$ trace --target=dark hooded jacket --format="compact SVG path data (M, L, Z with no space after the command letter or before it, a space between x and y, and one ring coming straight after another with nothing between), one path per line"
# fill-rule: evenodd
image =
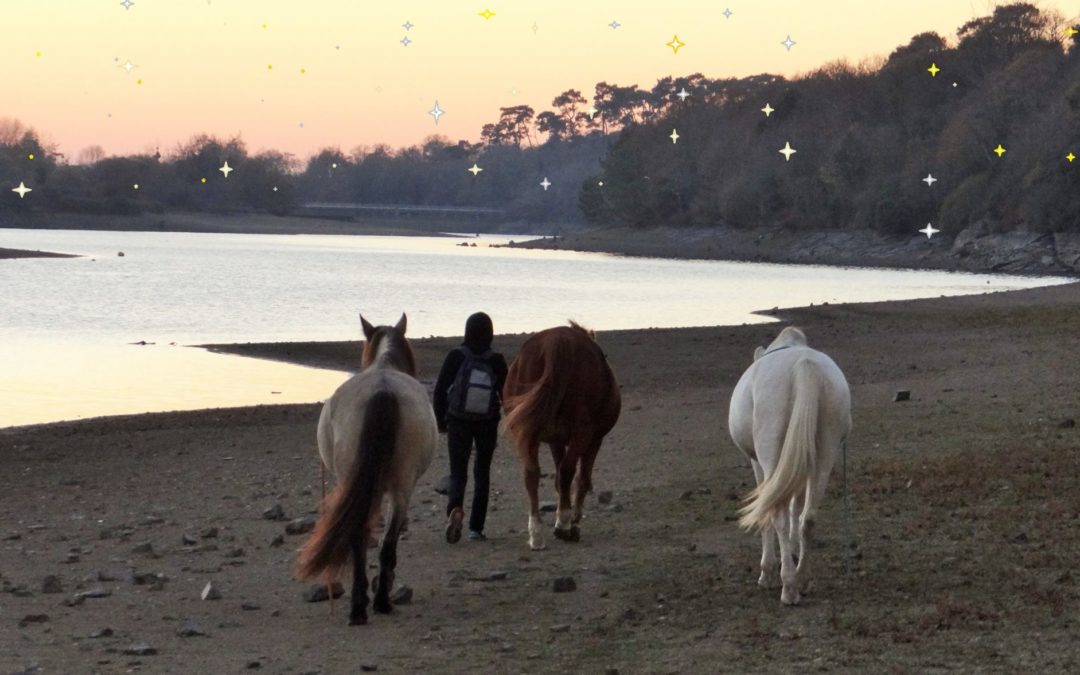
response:
M434 410L439 430L446 431L448 400L448 392L456 377L459 369L465 361L465 354L458 348L449 352L444 361L435 386L433 401ZM462 348L467 349L477 356L489 351L493 337L493 323L486 313L478 312L467 318ZM490 362L496 376L495 391L501 393L506 377L508 368L505 359L501 354L493 352L490 356ZM500 417L498 408L492 420L479 423L497 423Z

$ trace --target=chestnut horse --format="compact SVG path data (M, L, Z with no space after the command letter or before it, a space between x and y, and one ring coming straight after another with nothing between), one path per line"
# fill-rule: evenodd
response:
M323 504L314 532L301 551L297 577L333 579L351 556L354 569L349 624L356 625L367 623L368 586L366 558L369 536L381 513L385 496L391 508L379 554L380 568L374 584L374 610L380 613L389 613L398 539L405 524L410 497L419 478L429 467L438 438L436 422L425 387L416 379L415 358L405 335L407 317L403 314L397 325L374 327L360 316L366 340L362 358L363 371L344 382L324 404L318 425L317 438L322 463L336 478L338 482Z
M556 468L558 504L554 535L566 541L579 541L584 498L590 490L593 465L604 436L614 427L621 410L620 387L592 333L571 321L569 325L547 329L529 337L511 364L503 390L503 399L506 412L505 427L510 432L523 464L529 511L529 544L534 551L545 548L537 496L539 477L538 449L541 442L549 445ZM571 507L571 487L576 475L576 489Z

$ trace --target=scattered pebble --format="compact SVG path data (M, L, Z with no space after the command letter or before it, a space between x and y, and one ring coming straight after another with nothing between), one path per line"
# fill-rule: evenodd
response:
M329 597L326 585L321 583L312 585L303 592L303 600L310 603L321 602L329 600ZM332 586L333 597L337 598L344 595L344 588L340 582L334 582Z
M92 633L88 637L92 639L97 639L111 637L114 635L113 629L106 627Z
M494 571L489 573L470 577L469 580L482 582L499 581L506 580L509 576L506 571Z
M260 605L254 601L244 601L241 605L241 609L245 611L255 611L260 609Z
M598 503L604 505L610 504L613 499L613 493L610 491L603 491L597 494Z
M215 527L208 527L201 532L200 536L205 539L216 538L219 534L219 528Z
M555 593L563 593L575 591L577 587L574 578L569 576L562 577L558 577L553 580L552 588Z
M408 586L401 585L392 593L390 597L392 605L405 605L411 603L413 596L413 590Z
M183 545L188 546L193 546L197 544L198 540L194 536L184 533L181 539Z
M282 546L285 540L284 535L278 534L268 543L271 548L276 548Z
M262 665L260 661L253 660L246 663L246 669L260 669Z
M912 393L908 390L900 390L896 392L893 401L898 402L909 401Z
M1073 428L1077 425L1075 419L1071 418L1067 418L1059 423L1058 427L1064 429L1069 428Z
M303 534L313 530L316 523L316 517L310 513L303 516L292 520L286 525L286 533L292 535Z
M44 614L26 614L18 623L18 627L25 627L31 624L44 623L49 621L48 615Z
M360 668L362 672L374 672L378 670L378 666L374 664L361 664Z
M206 636L207 634L195 623L189 620L184 622L177 630L176 634L181 637L186 638L200 636Z
M63 587L60 578L56 575L48 575L43 579L41 592L45 594L55 594L63 592Z
M283 508L280 503L275 503L274 505L264 510L262 514L263 518L268 520L277 521L285 520L285 513Z
M222 598L222 594L213 581L209 581L204 588L201 594L201 598L205 601L214 600L218 600Z
M557 503L555 502L546 501L540 503L539 508L539 512L543 513L547 512L548 513L557 511Z
M144 656L155 655L158 653L155 648L146 643L137 643L131 645L123 650L124 655Z

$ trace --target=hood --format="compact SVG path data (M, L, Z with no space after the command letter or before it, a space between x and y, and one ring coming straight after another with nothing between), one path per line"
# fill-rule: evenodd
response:
M478 312L468 317L466 324L463 344L476 354L482 353L490 348L493 337L493 327L491 319L486 313Z

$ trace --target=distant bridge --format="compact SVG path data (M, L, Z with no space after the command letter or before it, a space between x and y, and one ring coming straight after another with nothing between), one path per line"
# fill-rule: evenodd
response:
M485 207L436 206L422 205L397 205L317 202L299 205L294 211L294 215L334 218L353 218L359 216L413 217L418 216L451 218L463 220L484 220L501 218L506 215L505 209Z

